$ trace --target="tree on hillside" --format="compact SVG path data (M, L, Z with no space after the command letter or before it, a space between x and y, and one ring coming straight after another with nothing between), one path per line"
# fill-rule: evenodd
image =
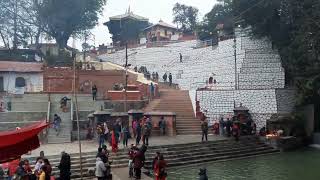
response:
M29 43L34 44L32 43L39 44L40 34L43 33L42 27L40 23L39 16L39 8L41 4L41 0L0 0L0 36L2 41L6 48L11 48L15 49L20 46L26 47Z
M106 0L43 0L43 2L39 8L40 21L43 29L47 34L53 37L61 49L67 46L67 42L71 35L77 35L89 29L92 29L98 22L98 17L99 13L102 13L103 7L106 3Z
M196 8L191 6L183 5L185 4L176 3L173 8L173 14L174 18L173 23L176 23L179 27L184 33L191 33L195 31L197 26L198 16L198 12L200 11Z
M219 0L217 4L213 7L211 11L205 15L203 22L198 26L198 35L201 40L211 39L213 35L217 35L217 33L218 29L216 29L217 25L222 24L223 26L223 31L227 34L233 34L233 23L234 25L232 6L232 1L230 0Z
M313 103L319 108L320 106L320 94L319 90L320 78L320 56L320 2L312 0L305 1L297 0L270 0L266 1L254 0L239 0L235 2L235 12L240 19L244 20L243 24L252 28L253 35L260 37L266 36L272 41L274 45L279 51L284 66L286 71L286 75L290 85L295 84L299 91L299 100L298 104ZM255 8L249 8L253 6Z

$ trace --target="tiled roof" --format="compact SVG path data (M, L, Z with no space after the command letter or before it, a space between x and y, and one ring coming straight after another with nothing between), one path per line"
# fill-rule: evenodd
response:
M0 61L0 72L41 72L43 71L42 66L43 68L43 64L42 63L24 62L5 61Z
M111 20L118 20L126 18L130 18L139 20L144 21L148 21L148 18L143 17L132 13L132 12L127 13L129 12L126 13L121 15L119 15L113 16L108 18Z

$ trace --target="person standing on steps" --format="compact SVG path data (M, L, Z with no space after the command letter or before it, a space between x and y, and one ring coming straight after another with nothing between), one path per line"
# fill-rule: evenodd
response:
M173 74L169 73L169 86L173 85L172 84L172 75Z
M129 166L129 178L133 178L134 174L133 175L134 171L133 160L134 156L138 149L137 150L136 146L133 145L135 144L131 144L131 146L128 153L129 159L128 168Z
M102 125L100 124L98 124L97 127L96 131L97 130L98 139L99 143L99 147L103 147L101 146L103 145L105 140L104 129Z
M145 161L145 153L147 150L147 146L143 145L142 146L135 154L133 160L135 174L135 178L139 180L140 178L141 180L141 170L144 165Z
M95 176L96 176L98 180L103 180L107 179L105 178L105 174L106 170L107 170L105 165L103 161L102 161L100 157L97 157L96 160L96 165Z
M208 133L208 124L206 120L204 119L202 122L201 126L202 134L202 143L204 140L204 138L205 136L205 140L208 141L208 137L207 139Z
M164 160L164 156L161 154L160 154L154 165L154 170L155 180L166 180L167 174L166 170L167 164L168 163Z
M240 127L238 122L234 122L234 123L232 127L232 132L234 137L236 141L239 141L240 131Z
M128 142L129 134L129 130L127 126L124 126L122 129L123 144L123 147L128 147Z
M133 137L136 138L136 130L137 124L137 120L136 119L132 121L132 127Z
M136 128L136 145L137 147L140 143L141 137L141 126L139 121L137 121Z
M68 154L64 152L60 153L62 154L61 158L60 163L58 166L58 167L60 171L60 180L70 180L70 176L71 162L69 154Z
M182 61L183 57L181 53L179 53L180 59L180 63L182 63Z
M153 83L151 81L150 86L150 99L152 100L154 96L154 94L155 88Z
M156 82L160 81L159 80L159 75L157 71L155 74Z
M142 126L143 140L143 144L147 146L149 145L149 137L151 133L151 129L149 125L147 124L149 123L145 123L143 127Z
M111 141L112 151L113 153L117 153L118 149L118 141L119 143L115 130L112 130L111 133Z
M219 132L220 136L224 136L224 120L222 116L219 121Z
M96 101L97 93L98 89L97 89L96 85L93 85L92 89L92 93L93 101Z
M164 118L164 117L163 115L160 119L159 124L160 134L165 135L166 126L166 122Z
M166 72L163 76L163 81L166 82L167 82L167 74Z
M161 153L158 151L157 150L155 157L153 158L152 165L152 170L156 169L155 168L155 164L159 158Z
M226 128L227 136L230 137L231 135L231 129L232 123L230 119L228 117L226 123Z
M122 130L121 127L121 120L119 119L118 118L115 124L114 123L114 128L113 129L115 132L116 138L118 142L120 142L121 130Z
M56 114L54 114L53 125L54 128L57 133L56 135L58 136L60 131L61 123L62 119L61 121L61 117Z

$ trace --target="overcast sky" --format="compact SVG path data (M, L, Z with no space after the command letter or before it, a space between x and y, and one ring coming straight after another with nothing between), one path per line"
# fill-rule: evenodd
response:
M103 16L99 20L99 24L96 28L91 31L95 36L95 42L96 46L103 43L107 44L111 42L110 35L109 35L107 27L101 24L109 20L109 17L115 15L124 14L126 10L130 6L131 11L135 14L148 18L151 23L157 23L160 19L168 23L172 24L173 17L172 16L172 9L175 3L177 2L196 7L199 9L199 17L202 19L203 16L210 11L216 2L216 0L107 0L107 4L104 9ZM77 44L77 48L81 48L79 46L80 42L78 40ZM93 44L93 37L91 37L90 44Z

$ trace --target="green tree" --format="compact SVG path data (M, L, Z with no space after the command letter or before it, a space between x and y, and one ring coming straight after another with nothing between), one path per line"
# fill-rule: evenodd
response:
M234 25L233 14L232 1L230 0L219 0L217 4L213 7L211 11L205 15L203 22L199 24L198 29L198 35L201 40L204 40L213 38L213 36L217 36L217 33L218 29L216 29L217 25L219 24L223 24L223 31L227 34L233 34L233 23Z
M239 0L235 2L235 13L243 22L243 26L250 26L252 30L252 35L259 37L268 37L273 43L278 50L280 54L282 62L286 71L287 84L296 86L299 92L298 95L298 104L313 103L319 107L320 61L319 57L320 49L320 2L315 0L307 0L303 1L299 0L270 0L266 1L256 0Z
M25 46L30 43L39 42L39 38L41 33L41 27L39 22L39 18L37 9L40 2L40 0L31 0L33 1L25 0L0 0L0 36L3 43L7 48L11 48L15 49L19 46Z
M98 22L98 14L102 13L103 7L106 3L106 0L43 0L43 2L39 8L40 21L42 25L43 30L49 35L53 37L61 49L67 46L67 42L71 35L77 35L89 29L92 29Z
M197 26L198 20L198 14L199 10L196 8L191 6L183 5L185 4L176 3L173 8L173 14L174 18L173 23L176 23L179 27L184 33L191 33L195 31Z

